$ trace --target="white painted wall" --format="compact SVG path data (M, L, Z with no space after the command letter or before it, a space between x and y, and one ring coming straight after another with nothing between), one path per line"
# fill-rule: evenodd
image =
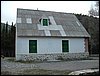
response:
M68 52L73 53L85 52L85 47L84 43L85 45L84 38L71 38L70 41L70 51Z
M44 54L53 53L61 53L62 52L61 49L61 39L56 39L58 38L53 39L51 38L47 39L49 38L46 38L42 39L38 39L38 45L37 43L38 47L37 46L38 50L38 53L42 54L46 53Z
M29 40L37 40L37 53L40 54L45 54L58 53L62 53L62 40L69 40L69 53L74 53L85 52L85 48L83 47L85 47L84 42L84 38L38 38L24 37L26 38L22 37L17 37L17 49L16 54L29 54Z
M20 54L20 53L23 54L28 54L29 52L28 53L29 49L29 44L28 39L24 38L17 38L17 53Z

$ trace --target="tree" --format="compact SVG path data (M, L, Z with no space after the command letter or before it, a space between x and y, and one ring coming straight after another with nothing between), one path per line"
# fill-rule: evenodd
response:
M4 49L5 51L5 30L6 32L5 24L1 24L1 54L4 55L5 53Z
M10 48L9 47L10 43L9 38L9 34L8 25L9 27L8 22L6 22L6 29L5 33L6 31L4 40L5 46L5 50L4 51L6 52L6 56L10 56L10 51L9 53Z
M99 18L91 16L84 15L78 14L76 14L77 17L83 25L90 35L91 37L89 39L89 53L92 54L98 54L99 52Z
M6 33L8 33L8 22L6 22Z
M5 25L5 23L1 23L1 54L7 57L12 57L13 56L14 58L15 54L15 30L16 32L15 27L13 24L13 21L11 26L7 24L9 23L7 21Z
M95 6L93 7L92 5L89 11L89 14L93 16L99 16L99 1L95 1Z
M13 24L13 21L11 26L10 33L10 39L11 45L10 43L11 49L11 56L15 56L15 30L16 32L15 27Z

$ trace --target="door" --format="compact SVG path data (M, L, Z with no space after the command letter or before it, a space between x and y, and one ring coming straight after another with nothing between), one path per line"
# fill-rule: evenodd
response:
M29 40L29 53L37 53L37 40Z

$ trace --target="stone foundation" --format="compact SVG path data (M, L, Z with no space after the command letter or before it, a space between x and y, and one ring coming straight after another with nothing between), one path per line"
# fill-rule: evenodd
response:
M70 60L74 59L72 60L77 59L83 59L88 57L89 55L89 54L85 52L86 53L68 53L54 54L17 54L16 60L19 61L17 60L28 61L41 61L54 60Z

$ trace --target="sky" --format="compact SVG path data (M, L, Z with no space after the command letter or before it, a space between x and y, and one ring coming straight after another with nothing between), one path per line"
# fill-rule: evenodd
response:
M1 21L2 23L6 23L8 20L8 24L12 25L10 24L12 24L12 21L15 25L16 21L17 8L30 9L37 10L38 7L38 10L52 11L59 12L73 13L80 14L88 15L88 11L90 10L91 6L92 5L96 2L94 1L1 1Z

